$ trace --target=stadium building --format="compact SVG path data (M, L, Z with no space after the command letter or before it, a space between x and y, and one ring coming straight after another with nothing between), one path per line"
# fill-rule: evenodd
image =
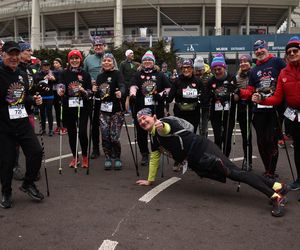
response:
M300 33L299 22L300 11L299 6L299 0L249 0L245 1L233 0L128 0L0 0L0 37L4 40L18 40L22 38L31 42L33 49L46 48L78 48L88 53L90 46L90 36L100 35L106 39L107 44L117 47L121 46L124 41L140 43L150 47L152 43L159 39L163 39L173 45L179 57L193 58L197 55L202 55L209 62L214 53L223 53L229 63L234 64L241 53L252 53L253 42L257 39L264 39L268 41L270 51L276 55L283 57L285 45L292 33ZM277 35L278 32L285 33L285 35Z

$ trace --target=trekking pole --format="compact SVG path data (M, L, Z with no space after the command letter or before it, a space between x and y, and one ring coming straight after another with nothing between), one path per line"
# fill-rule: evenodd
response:
M60 144L59 148L60 152L59 159L59 174L62 174L62 129L60 129L60 139L59 146ZM60 120L62 123L63 111L63 107L62 98L60 101Z
M78 106L77 119L76 134L76 143L75 158L75 163L74 170L76 174L77 172L77 166L78 156L79 140L79 132L80 116L80 98L79 96L78 102Z
M202 107L200 107L199 112L199 135L202 135L202 125L203 121L202 116Z
M138 166L137 149L137 132L136 128L137 118L138 117L134 118L135 112L135 104L133 103L131 103L132 116L134 129L134 138L135 152L134 150L135 156L135 161Z
M224 147L224 153L226 156L227 150L227 144L229 136L228 137L229 132L229 128L231 111L231 106L232 102L231 99L232 97L230 92L229 101L229 105L227 117L226 126L225 144ZM224 111L226 105L223 108Z
M126 120L124 113L124 110L122 104L121 99L119 99L119 103L120 107L124 120L125 127L129 143L131 152L136 171L136 174L139 178L139 172L138 168L137 159L135 157L131 142L131 138L130 137L128 128Z
M45 152L45 148L43 136L42 120L41 117L41 110L39 106L39 115L38 113L40 128L40 137L42 149L42 162L44 169L45 173L46 187L47 191L47 195L48 197L50 196L48 180L47 170L46 165ZM39 92L37 92L36 95L39 95Z
M91 149L92 133L92 127L94 116L95 99L95 95L93 91L92 100L92 105L90 119L89 137L88 146L88 166L86 171L86 175L89 175L90 164L91 156Z
M236 134L236 128L237 118L237 114L238 102L236 105L235 113L236 111L235 116L235 123L234 132L234 136L233 145L235 145L236 141L235 142ZM237 192L239 192L241 186L241 182L239 180L237 188ZM248 128L248 114L246 111L247 115L246 113L247 117L247 130ZM244 164L242 164L242 171L244 168ZM248 135L248 129L247 131L247 137ZM247 106L248 108L248 105ZM248 152L247 153L248 155ZM248 160L247 161L248 163Z
M246 159L247 163L246 167L247 173L250 169L250 129L249 112L249 103L247 103L246 106L246 116L247 114L246 121L247 129L246 134L247 132L247 138Z
M160 162L161 164L160 163L161 167L161 177L162 179L164 175L163 171L164 169L164 156L163 154L162 159ZM154 105L154 114L155 116L157 112L157 108L158 102L159 101L155 100ZM159 95L159 92L158 94L156 90L154 93Z
M290 169L293 180L295 182L294 172L293 171L291 163L290 158L287 147L285 140L283 138L284 146L286 154ZM277 110L275 110L278 124L281 136L283 137L283 133L282 126L280 120L279 115Z
M238 105L236 104L235 108L235 112L234 127L233 139L232 148L232 157L234 160L235 153L236 137L236 131L237 127L236 129L237 119L237 113Z

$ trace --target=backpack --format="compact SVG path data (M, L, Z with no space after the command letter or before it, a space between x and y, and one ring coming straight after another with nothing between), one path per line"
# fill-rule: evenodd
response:
M159 119L164 122L170 122L170 123L174 122L181 127L183 128L173 133L167 135L163 135L163 137L167 137L174 136L178 137L179 141L180 141L181 149L183 150L184 148L182 139L180 135L183 132L190 131L188 132L194 133L194 127L192 124L185 120L184 119L173 116L170 116Z
M185 131L189 131L193 133L194 133L194 126L192 124L185 120L184 119L173 116L167 116L169 117L165 117L161 119L163 121L168 123L169 122L174 122L178 124L178 125L182 127L182 129L174 133L175 135L180 134L180 133Z

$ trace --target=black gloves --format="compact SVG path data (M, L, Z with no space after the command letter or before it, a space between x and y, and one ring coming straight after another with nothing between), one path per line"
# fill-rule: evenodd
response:
M167 95L165 91L164 91L162 95L161 95L158 93L154 94L153 97L155 102L164 102L166 99Z

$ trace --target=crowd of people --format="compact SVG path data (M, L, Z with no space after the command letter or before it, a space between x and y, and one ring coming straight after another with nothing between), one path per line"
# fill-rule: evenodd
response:
M11 184L13 178L24 181L20 189L36 200L43 200L44 196L36 187L35 181L39 179L43 150L34 131L34 114L38 114L40 120L41 134L51 136L55 134L68 135L70 148L73 157L68 167L76 169L80 166L89 169L90 160L100 157L100 141L102 146L104 156L103 169L108 170L121 170L123 166L121 154L122 146L120 142L121 130L125 121L124 113L131 113L134 123L134 130L141 157L140 165L149 167L149 175L147 180L138 180L138 185L150 185L154 182L158 167L160 154L165 153L174 159L173 171L181 171L186 165L201 176L225 182L227 178L248 184L268 196L273 203L272 216L280 216L284 215L285 196L289 190L300 190L300 143L298 134L300 118L300 98L298 89L300 65L300 39L293 36L286 46L286 55L285 60L274 56L268 51L267 41L257 40L252 48L257 59L255 63L250 54L244 54L239 57L239 68L235 74L230 73L223 54L216 54L209 65L200 55L193 59L183 59L175 70L169 72L167 63L157 66L154 53L149 49L143 56L140 63L134 60L134 51L128 49L125 53L125 60L118 64L112 53L105 51L106 45L103 38L97 36L92 39L93 52L84 59L80 50L70 50L65 68L60 57L52 61L42 60L39 68L32 64L32 51L29 43L22 41L17 43L12 41L0 42L1 57L0 70L0 137L4 143L0 147L0 168L2 191L1 207L8 208L12 207ZM279 152L278 141L284 139L282 129L284 120L290 121L284 123L293 141L297 179L288 184L278 182L279 177L276 171ZM238 122L241 130L244 159L240 169L228 159L232 150L232 139ZM258 149L265 170L262 176L252 173L252 123L256 132ZM20 148L24 151L26 162L26 173L22 173L18 159ZM213 129L214 143L208 140L208 124L209 120ZM79 143L82 151L82 160L78 155ZM185 128L183 124L191 124L192 131ZM57 127L53 128L54 119L53 106ZM151 151L148 145L149 134L151 139ZM172 106L174 116L170 116ZM46 126L48 120L48 133Z

